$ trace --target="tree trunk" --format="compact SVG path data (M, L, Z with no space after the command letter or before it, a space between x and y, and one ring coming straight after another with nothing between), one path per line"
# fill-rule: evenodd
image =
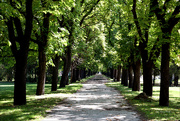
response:
M125 86L128 86L128 69L123 68L122 71L122 80L121 84Z
M39 50L39 68L38 81L36 93L36 95L43 95L44 94L44 90L46 77L46 56L44 47L39 45L38 52Z
M68 75L66 82L66 85L69 85L70 81L69 83L69 72Z
M80 74L81 78L80 76L81 79L86 78L86 72L84 67L82 70L81 68L81 76Z
M120 81L121 73L121 65L119 65L118 67L117 78L118 83Z
M76 75L77 71L75 67L73 70L72 68L71 79L71 83L75 83L77 79L76 76L77 78L77 73Z
M178 83L179 77L176 73L175 75L174 82L174 86L178 86Z
M69 70L70 72L71 62L71 46L70 45L67 47L66 56L64 60L64 63L63 72L60 84L61 85L58 87L62 88L60 87L65 87L65 86L68 82L69 81L68 76Z
M26 10L25 15L26 13L25 20L24 20L26 24L22 28L22 25L21 20L17 17L10 17L6 23L8 28L8 34L9 40L11 43L11 50L16 61L15 79L14 86L14 105L25 105L26 103L26 78L27 60L29 47L29 43L31 35L32 29L32 21L33 17L32 8L32 0L26 0ZM11 1L11 3L10 1L12 7L16 6L16 3ZM19 43L19 47L17 47L18 44L16 43ZM16 33L15 31L16 29Z
M132 65L130 65L128 69L129 81L129 86L127 87L132 88L133 82L133 78L132 74L133 72Z
M116 76L117 70L115 69L113 69L113 81L115 82L116 81L116 77L118 76Z
M78 68L76 68L76 80L80 81L80 69Z
M36 95L42 95L44 94L44 90L46 78L46 52L45 54L48 40L49 26L49 21L50 13L46 12L48 13L44 13L43 23L41 35L40 34L41 38L40 36L41 40L38 43L39 59L39 68L38 83L36 93ZM47 5L46 4L45 2L42 2L42 5L43 7Z
M133 65L134 78L133 82L132 91L140 91L140 71L141 65L141 61L139 58Z
M110 68L110 78L114 79L113 78L113 68Z
M56 56L53 60L53 62L55 66L53 68L52 83L51 91L57 91L57 87L58 77L58 72L60 61L60 56L56 55Z
M161 77L160 92L160 96L159 105L162 106L169 106L169 68L170 52L170 44L168 43L166 43L162 45L162 49L161 62Z
M147 60L143 60L143 92L146 93L147 96L152 96L152 69L153 61L151 60L150 59L147 63Z
M27 51L22 51L17 55L16 60L16 67L15 74L14 89L14 105L25 105L26 103L26 73L27 61L28 51L26 50Z

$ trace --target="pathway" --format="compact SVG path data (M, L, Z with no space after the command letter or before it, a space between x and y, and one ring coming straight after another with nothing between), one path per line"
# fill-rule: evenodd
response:
M90 80L87 81L87 83L83 84L83 88L76 93L72 95L57 106L53 109L43 121L95 121L139 121L141 120L140 116L137 112L133 111L132 107L127 104L127 103L117 90L114 89L109 87L106 87L104 83L108 81L101 75L96 75L95 77Z

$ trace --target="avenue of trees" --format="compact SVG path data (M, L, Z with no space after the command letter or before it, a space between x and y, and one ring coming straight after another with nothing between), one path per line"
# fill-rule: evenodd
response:
M45 83L50 80L52 84L52 92L80 79L100 71L110 77L117 81L121 80L121 84L130 88L134 91L140 91L140 75L143 74L143 91L148 96L152 96L154 80L156 75L161 75L160 90L160 96L159 105L164 106L169 106L169 86L174 79L173 85L178 87L178 81L180 73L180 22L180 4L179 0L16 0L0 0L0 26L0 80L14 81L14 105L26 105L26 81L37 82L37 86L36 95L43 95ZM60 69L63 75L59 78ZM69 75L71 76L69 81Z

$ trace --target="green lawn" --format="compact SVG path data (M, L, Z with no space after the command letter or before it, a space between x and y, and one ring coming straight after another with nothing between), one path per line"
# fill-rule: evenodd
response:
M50 109L54 106L61 102L64 98L65 99L62 95L67 94L71 94L75 92L82 87L82 86L81 82L79 82L72 84L69 85L64 88L59 89L55 92L51 92L51 84L46 84L45 87L45 95L41 96L37 96L35 95L37 84L28 83L27 86L27 105L21 106L13 106L13 97L14 85L13 83L5 82L0 82L0 121L18 121L35 120L39 120L43 118L47 113L46 111ZM84 81L86 81L86 79L81 80Z
M137 110L143 114L148 120L156 120L154 121L161 120L180 120L180 87L170 87L170 93L169 91L170 99L169 107L165 107L159 106L159 97L160 87L156 86L153 87L153 92L152 101L150 102L144 101L146 100L138 100L132 99L140 93L143 91L138 92L134 91L131 91L131 89L127 87L120 85L120 83L118 82L110 82L112 83L108 83L105 85L118 89L121 93L128 101L131 104L135 106ZM141 89L142 91L142 86Z

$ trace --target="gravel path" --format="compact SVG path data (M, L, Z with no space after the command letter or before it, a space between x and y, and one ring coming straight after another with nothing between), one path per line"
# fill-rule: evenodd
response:
M128 105L126 101L124 100L123 96L121 96L119 92L112 88L108 87L106 87L104 83L108 81L101 75L96 75L95 77L83 84L83 88L76 93L72 95L61 103L55 107L51 111L48 115L43 121L95 121L139 121L141 120L140 116L137 112L133 111L132 107Z

